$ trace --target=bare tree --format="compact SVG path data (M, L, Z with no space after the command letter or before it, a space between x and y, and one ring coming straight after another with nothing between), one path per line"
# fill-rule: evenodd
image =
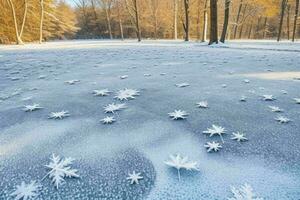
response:
M210 38L209 45L213 44L214 43L218 43L218 20L217 5L217 1L219 0L210 0Z
M225 10L224 19L223 28L220 40L223 44L225 41L226 35L228 27L229 18L230 8L230 1L232 0L225 0Z
M240 16L243 4L243 0L240 0L239 8L238 11L234 27L234 34L233 38L236 39L237 30L239 25Z
M286 23L287 27L287 38L289 41L290 37L290 4L288 4L287 7L287 25Z
M240 21L243 21L239 24L241 24L239 35L239 39L243 38L242 37L243 30L244 28L245 20L247 17L246 13L248 4L245 4L244 7L242 15L242 20Z
M265 39L268 29L267 20L268 22L268 17L265 17L264 25L263 32L263 39Z
M253 22L252 20L249 28L248 37L248 39L251 39L252 30L253 26Z
M296 0L295 11L294 19L293 30L292 41L294 42L295 41L295 37L297 25L297 21L299 9L299 0Z
M28 4L27 0L24 0L24 11L22 23L20 32L19 37L22 38L23 33L25 25L27 14L28 8Z
M9 5L11 9L11 13L13 18L14 24L15 33L16 39L16 43L19 44L23 44L23 42L19 34L18 27L18 25L16 15L15 8L13 3L12 0L6 0Z
M104 9L107 23L107 26L109 34L110 39L113 39L112 31L111 26L111 12L112 0L100 0L101 7Z
M149 7L151 12L153 24L154 32L153 30L154 34L154 38L157 39L158 35L158 12L159 4L158 0L148 0L149 4Z
M173 21L174 37L174 38L176 41L178 37L177 26L178 10L178 0L173 0L174 2L174 6Z
M132 22L135 27L136 33L138 40L139 43L141 40L141 33L139 21L139 12L138 7L137 0L125 0L127 9L130 15L131 19Z
M42 43L43 39L43 29L44 13L44 0L40 0L40 20L39 35L39 43Z
M183 22L183 26L185 33L185 41L189 41L189 24L190 26L189 17L189 5L190 1L189 3L190 0L184 0L184 5L185 17L185 21Z
M120 1L118 0L116 3L118 15L118 19L120 32L120 36L123 41L124 39L123 26L122 21L120 9L121 7L122 9Z
M287 0L282 0L281 5L281 12L279 25L279 29L277 39L278 43L279 42L281 38L282 29L283 25L283 21L284 17L287 4Z
M203 15L203 27L202 38L202 42L205 42L207 38L207 32L208 18L207 14L208 4L208 0L205 0Z

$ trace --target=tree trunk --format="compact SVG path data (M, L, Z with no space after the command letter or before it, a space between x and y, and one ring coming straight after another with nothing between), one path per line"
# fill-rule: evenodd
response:
M40 0L40 13L41 11L40 16L40 25L39 32L40 34L39 39L39 43L41 44L43 40L43 28L44 12L44 0Z
M217 1L219 0L210 0L210 31L210 38L209 45L213 44L214 43L218 43L218 25L217 8Z
M287 39L290 40L290 6L288 3L287 8Z
M267 32L267 23L268 17L265 17L264 26L263 39L265 39Z
M124 40L124 36L123 29L122 21L120 13L120 4L118 0L117 5L118 19L119 23L120 35L121 39Z
M105 9L107 24L108 30L110 39L113 39L111 27L110 14L109 12L110 8L106 7Z
M287 2L287 0L282 0L281 7L281 12L279 25L279 29L277 39L278 43L279 42L281 38L282 29L284 16Z
M176 41L178 37L177 26L177 22L178 8L178 0L174 0L174 9L173 22L174 34L174 38Z
M197 39L199 42L200 38L200 10L201 0L198 0L197 5Z
M205 4L203 14L203 29L202 38L202 42L205 42L207 39L207 32L208 18L207 14L208 0L205 0Z
M228 27L229 18L230 8L230 1L232 0L225 0L225 10L224 19L223 28L220 40L223 44L225 41L226 35Z
M28 3L27 0L24 0L24 11L23 18L22 22L21 29L19 36L21 39L22 37L25 25L27 14L28 7Z
M239 39L243 38L242 37L244 26L244 24L245 16L248 4L245 4L243 11L242 18L242 23L239 34Z
M12 0L6 0L9 5L10 5L11 9L11 13L13 18L14 24L15 33L16 39L16 43L19 44L23 44L22 40L19 35L18 26L16 16L15 10Z
M189 41L189 0L184 0L184 4L185 16L185 21L183 25L184 30L185 32L185 41Z
M255 36L254 38L256 39L260 38L259 37L260 23L262 18L261 15L258 19L256 27Z
M251 35L253 26L253 21L251 21L251 22L248 35L248 39L251 39Z
M294 22L293 27L293 31L292 40L294 43L295 39L296 32L297 26L297 21L299 9L299 0L296 0L295 11Z
M243 4L243 0L240 0L239 8L238 11L235 24L234 29L234 35L233 39L236 39L237 29L238 29L240 16L241 11Z
M139 13L138 9L137 0L133 0L135 14L136 28L136 32L138 40L139 43L141 40L141 33L139 21Z

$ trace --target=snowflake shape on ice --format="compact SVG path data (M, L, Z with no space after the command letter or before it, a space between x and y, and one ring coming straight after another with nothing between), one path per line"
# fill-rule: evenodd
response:
M289 123L291 120L288 118L283 116L279 116L275 118L275 120L282 124Z
M80 175L76 174L78 170L74 169L71 168L70 165L73 164L74 159L69 157L70 158L61 159L60 156L56 156L55 154L52 154L52 158L50 158L51 162L47 165L45 165L46 167L50 169L50 170L47 174L43 179L47 177L48 175L52 180L52 182L58 190L59 185L60 185L64 182L64 178L66 177L70 178L73 177L78 178L79 176Z
M126 106L125 104L119 104L111 103L113 104L108 104L108 105L104 107L104 112L107 113L115 113L113 112L118 111L127 107Z
M108 96L110 92L108 89L103 89L101 90L94 90L93 92L94 96Z
M300 98L294 98L294 99L296 103L296 104L300 104Z
M80 82L80 80L74 79L76 80L71 80L65 81L66 84L73 85L76 83Z
M51 112L49 116L50 119L62 119L66 117L69 117L70 115L68 111L61 111L59 112Z
M108 116L104 118L100 121L104 124L111 124L116 121L114 117L110 116Z
M139 184L139 180L144 178L141 176L141 173L136 173L134 170L131 175L131 173L128 173L128 177L125 179L130 180L130 184Z
M124 88L126 89L120 90L118 91L115 97L116 98L119 100L127 100L134 99L136 98L134 97L139 95L139 91L134 89L130 89Z
M231 191L233 195L233 197L227 199L230 200L263 200L263 198L260 198L255 195L253 191L253 189L250 185L246 184L245 184L239 188L231 187Z
M207 130L202 132L205 134L209 134L209 137L211 137L215 135L219 135L220 136L223 143L224 143L224 141L222 135L223 134L227 133L226 132L225 128L220 126L215 125L213 124L211 128L207 128Z
M186 116L189 114L185 111L179 110L175 110L174 112L168 113L169 117L171 117L173 120L186 119Z
M207 147L207 152L211 152L212 151L216 152L220 150L222 147L220 144L221 143L213 142L215 141L211 142L207 142L204 146L206 149Z
M17 186L15 191L9 195L14 196L15 196L15 200L21 200L21 199L25 200L34 199L37 195L38 197L38 192L40 189L41 185L36 183L35 181L32 181L28 184L27 184L24 182L20 183L22 184Z
M272 95L262 95L263 100L266 101L271 101L275 100L275 97Z
M272 112L283 112L283 109L278 108L280 107L274 106L269 106L269 108L270 108Z
M37 104L32 104L34 105L25 105L24 108L25 106L24 111L26 112L30 112L38 110L43 108L39 106L41 105Z
M231 139L234 140L238 140L236 141L240 142L248 140L245 136L245 134L241 132L233 132L232 135Z
M178 169L177 170L178 178L180 181L180 171L181 169L190 170L194 170L199 171L199 169L197 167L197 162L192 161L188 161L188 157L183 157L179 154L175 155L170 155L170 160L168 161L163 162L170 167Z
M208 108L208 102L206 101L201 101L197 103L196 104L198 108Z

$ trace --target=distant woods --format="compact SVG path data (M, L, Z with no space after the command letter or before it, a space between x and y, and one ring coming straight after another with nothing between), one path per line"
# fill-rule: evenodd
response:
M61 0L0 0L0 43L10 44L14 43L21 44L25 42L40 42L58 39L120 39L137 38L139 42L143 39L181 39L186 41L193 40L204 41L208 40L210 44L236 39L275 39L279 40L288 39L293 41L300 36L299 23L299 0L177 0L72 0L72 6Z

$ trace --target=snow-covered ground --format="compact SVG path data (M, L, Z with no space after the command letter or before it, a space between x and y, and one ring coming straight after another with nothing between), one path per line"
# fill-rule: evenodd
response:
M147 199L151 200L224 199L232 197L231 186L238 188L246 183L252 186L255 194L259 197L272 200L300 200L300 106L294 98L300 98L300 43L250 42L236 42L210 47L205 44L164 41L146 41L139 43L132 41L69 41L67 42L54 42L41 45L0 46L0 199L14 199L17 195L11 195L23 181L28 184L34 179L40 186L36 199ZM71 157L75 159L71 166L80 177L64 177L65 183L56 188L48 175L50 159L53 153L63 158ZM176 168L172 169L165 164L171 154L175 155L178 153L196 162L198 170L188 171L180 169L181 177L179 182ZM138 90L139 94L133 99L120 101L115 97L117 92L125 88ZM221 137L202 134L214 124L224 127L227 131ZM112 103L125 103L127 107L113 113L104 113L104 107ZM167 115L175 110L185 110L188 114L184 120L173 120ZM204 145L213 141L218 142L222 147L219 151L208 153ZM49 119L51 112L68 111L70 116L62 119ZM243 142L232 140L232 132L243 132L248 140ZM144 178L138 180L139 184L131 184L127 177L134 171ZM40 104L41 109L25 112L24 105ZM93 91L104 89L111 91L107 96L94 96ZM99 120L112 115L116 121L111 124L104 124ZM290 119L290 123L281 123L275 120L279 115ZM197 108L198 101L208 101L208 108ZM272 112L270 106L277 106L284 111L280 113ZM274 101L265 101L263 95L273 95Z

